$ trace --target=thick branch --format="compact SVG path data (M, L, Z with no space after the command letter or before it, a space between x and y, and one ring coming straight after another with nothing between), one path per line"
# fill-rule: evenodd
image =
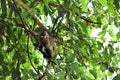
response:
M34 15L30 9L23 1L19 0L14 0L23 7L29 14L35 21L42 29L42 30L46 30L45 26L38 20L38 18Z
M31 30L26 22L22 17L18 8L17 7L17 6L14 0L13 1L14 8L16 9L16 10L20 18L23 25L22 27L25 29L26 33L31 33L34 37L39 34Z

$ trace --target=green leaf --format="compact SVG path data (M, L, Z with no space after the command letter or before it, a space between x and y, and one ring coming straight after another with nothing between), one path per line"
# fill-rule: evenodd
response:
M111 68L108 68L111 73L114 73L115 69L113 67L109 67Z
M119 0L114 0L114 2L113 2L117 10L119 10L120 9L120 5Z
M58 46L57 50L61 55L63 52L63 48L61 44L60 46Z
M109 4L108 7L108 12L114 14L115 13L114 9L114 5L113 4Z
M46 74L48 78L48 79L53 80L52 74L47 71Z
M119 40L120 36L120 30L117 34L117 37Z
M104 6L108 5L107 4L107 0L99 0L100 3Z
M82 6L82 10L86 12L88 11L88 0L81 0Z
M79 66L77 62L73 63L71 65L73 71L75 71L75 73L79 75L80 71L80 70Z
M1 0L2 13L2 18L5 18L7 15L7 6L6 8L7 4L6 6L6 0Z
M92 69L91 71L90 69L90 73L95 77L93 78L97 79L97 74L96 69Z
M34 68L40 71L40 75L45 74L44 80L101 80L107 80L108 75L113 75L117 68L120 61L119 55L120 48L118 44L120 37L120 31L114 34L114 29L119 29L119 24L120 26L119 19L120 15L119 14L119 0L35 0L23 0L24 4L29 7L33 14L27 12L30 12L24 9L21 4L17 2L17 6L16 8L10 0L1 0L0 7L0 40L3 39L0 42L0 80L38 80L38 74L36 73ZM33 43L41 41L39 40L39 32L44 28L48 31L49 35L55 37L57 45L57 51L54 57L51 59L54 63L48 67L44 64L46 59L44 60L43 56L39 50L34 49ZM94 29L97 29L98 35L95 34L95 37L91 37L90 34L93 33ZM89 19L94 23L90 22L95 26L90 28L87 23L89 23ZM109 34L113 41L105 41L109 39L107 39L106 34ZM82 16L84 16L88 19L81 19ZM50 46L50 50L53 51L53 47ZM89 4L92 8L87 9ZM30 54L30 61L28 55L28 51ZM105 71L108 71L108 74L104 74ZM102 24L96 24L94 22L98 22ZM113 65L110 67L108 67L109 64ZM45 26L39 26L43 24ZM29 35L29 41L27 40ZM20 12L20 15L17 13ZM27 48L28 43L29 47ZM33 33L38 33L38 34Z
M118 74L112 79L115 80L120 80L120 74Z
M50 0L43 0L44 4L45 4L44 9L46 17L48 14L49 12L50 14L50 9L49 4Z
M113 74L113 72L112 74L109 70L107 73L108 76L112 76Z
M44 3L47 8L49 8L49 0L43 0Z
M63 71L59 72L54 76L57 76L57 80L66 80L64 78L65 72Z

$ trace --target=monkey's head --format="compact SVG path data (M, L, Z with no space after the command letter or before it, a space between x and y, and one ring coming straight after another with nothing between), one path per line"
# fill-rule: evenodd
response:
M49 59L53 57L56 51L56 47L57 47L53 37L49 35L47 31L46 30L42 30L44 31L41 31L39 37L40 37L40 41L38 45L37 44L37 49L38 47L39 51L41 51L41 53L42 53L44 58ZM36 46L36 45L35 44L35 46Z
M43 30L40 34L40 38L42 39L47 36L48 36L50 35L46 32L48 31Z

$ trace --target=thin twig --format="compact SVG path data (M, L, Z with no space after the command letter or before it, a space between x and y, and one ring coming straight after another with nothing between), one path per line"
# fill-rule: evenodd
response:
M81 16L79 17L89 23L98 24L103 24L99 22L94 22L88 19L84 16ZM78 13L74 13L78 16L80 15Z
M29 34L28 34L27 47L28 58L30 62L30 63L33 68L37 73L39 75L40 74L39 70L36 69L32 62L30 57L29 46Z

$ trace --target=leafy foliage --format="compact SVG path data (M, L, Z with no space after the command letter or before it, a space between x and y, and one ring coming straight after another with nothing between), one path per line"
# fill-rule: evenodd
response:
M120 4L119 0L62 0L7 0L1 0L0 9L0 79L5 80L25 80L29 79L33 80L37 79L54 80L75 80L73 79L82 80L107 80L108 76L112 76L114 73L118 75L112 80L118 80L119 78L120 51L120 14L119 16L120 10ZM35 35L42 30L47 30L50 34L52 36L56 39L57 47L57 51L55 56L53 60L55 64L47 66L43 65L44 60L40 51L34 49L34 43L38 42L38 35Z

